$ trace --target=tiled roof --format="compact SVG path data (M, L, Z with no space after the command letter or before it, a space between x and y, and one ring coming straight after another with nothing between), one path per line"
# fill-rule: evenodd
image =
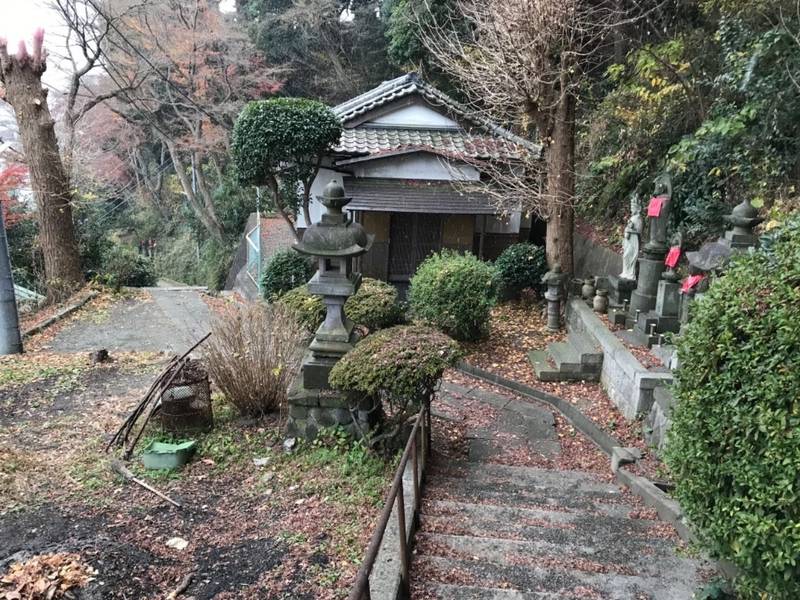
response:
M372 158L380 155L414 151L427 151L447 156L481 159L499 159L518 158L523 151L518 144L503 138L486 135L474 135L461 130L416 129L379 127L360 127L343 130L342 136L336 149L337 153L354 154L368 154Z
M409 73L400 77L384 82L375 88L337 106L333 110L345 123L393 101L414 94L419 94L434 106L439 106L469 122L474 124L491 137L500 138L540 156L542 147L523 138L498 125L480 117L455 100L424 81L415 73Z
M347 195L352 198L346 209L385 212L400 212L442 214L493 214L497 212L488 196L478 191L465 191L446 181L437 181L371 178L344 178L343 184Z
M260 223L260 251L262 263L266 263L273 255L282 250L287 248L291 248L296 241L288 225L282 217L274 216L262 216Z

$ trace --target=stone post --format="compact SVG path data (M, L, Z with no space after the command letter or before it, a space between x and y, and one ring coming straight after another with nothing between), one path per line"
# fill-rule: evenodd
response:
M563 298L563 285L567 275L562 272L560 264L556 263L551 270L546 273L542 278L542 282L546 284L547 288L545 295L547 302L547 327L549 331L554 332L561 330L561 302Z

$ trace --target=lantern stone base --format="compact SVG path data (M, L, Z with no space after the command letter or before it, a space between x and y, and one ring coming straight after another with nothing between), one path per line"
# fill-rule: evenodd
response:
M295 379L289 390L288 399L288 412L287 435L312 441L323 428L340 427L355 439L360 439L377 428L381 420L381 405L370 398L361 398L336 390L304 387L302 375Z

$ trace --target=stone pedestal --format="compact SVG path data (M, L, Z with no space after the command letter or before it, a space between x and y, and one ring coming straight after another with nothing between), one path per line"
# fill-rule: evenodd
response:
M289 402L287 432L289 436L313 440L323 428L340 427L353 437L359 439L377 427L380 422L381 412L380 404L368 399L359 398L336 390L305 387L303 374L295 379L289 390Z
M665 249L658 251L647 251L643 257L639 259L639 272L636 289L631 293L630 310L630 315L635 315L637 310L641 312L651 311L655 306L659 282L665 268L664 262L665 254Z
M681 285L677 282L663 280L659 282L656 301L655 310L660 316L667 317L676 317L679 315L680 295L679 290Z
M608 276L608 283L609 297L612 304L617 305L622 305L626 302L630 302L632 291L636 288L637 284L636 280L622 278L618 276Z

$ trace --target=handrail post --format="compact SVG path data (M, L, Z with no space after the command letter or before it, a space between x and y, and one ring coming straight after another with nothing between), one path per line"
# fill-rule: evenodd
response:
M417 524L417 512L420 506L420 493L419 470L419 465L417 448L419 436L415 435L414 443L413 443L411 451L413 472L414 509L414 523Z
M407 545L407 540L404 495L404 488L401 476L400 484L397 495L397 507L400 551L401 559L401 587L405 598L410 597L409 578L409 571Z

